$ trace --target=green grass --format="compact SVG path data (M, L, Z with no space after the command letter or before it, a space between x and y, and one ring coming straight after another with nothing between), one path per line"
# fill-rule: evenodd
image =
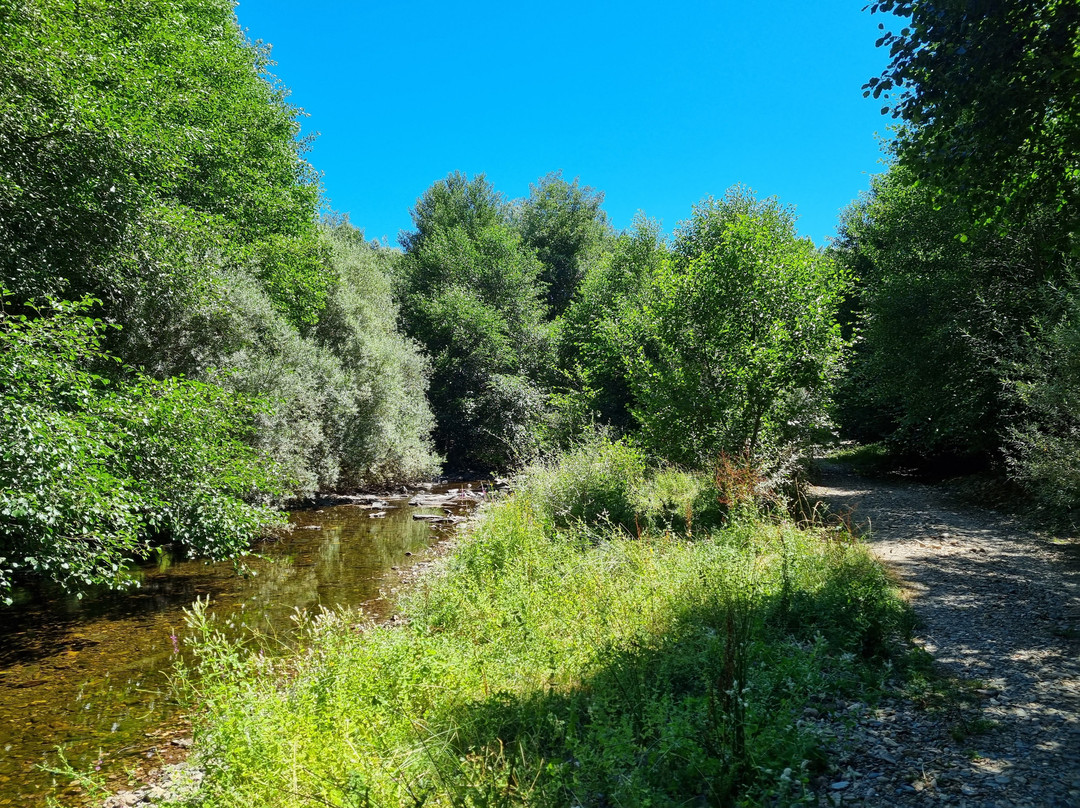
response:
M879 688L909 617L882 571L859 545L739 511L723 527L685 529L711 480L674 471L638 475L619 491L605 472L599 496L637 503L636 527L678 522L683 531L651 527L632 532L591 506L591 521L572 521L558 504L574 500L555 467L536 471L515 497L486 508L452 557L402 604L409 622L397 629L360 623L354 613L326 613L306 619L299 649L285 658L262 654L256 641L244 646L224 642L200 608L192 614L198 663L183 688L195 714L197 755L208 771L198 806L535 806L796 804L812 800L808 783L820 764L816 739L801 717L808 705L822 708L839 696L867 699ZM610 470L611 454L595 456ZM567 460L582 472L582 457Z

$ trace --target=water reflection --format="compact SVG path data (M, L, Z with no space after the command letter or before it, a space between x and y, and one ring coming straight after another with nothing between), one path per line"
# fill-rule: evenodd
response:
M79 769L101 764L103 771L120 773L148 756L155 757L161 742L155 730L176 722L174 706L170 703L167 679L175 654L173 635L183 634L183 611L196 597L207 598L227 629L238 632L248 625L286 637L294 609L361 605L376 615L388 607L379 594L388 569L410 565L438 536L427 523L412 520L417 511L398 498L376 519L373 510L352 504L293 513L294 530L284 538L257 546L260 555L240 571L230 562L210 564L174 560L165 552L140 569L141 588L122 594L110 593L80 600L45 590L21 593L21 603L0 611L0 806L44 803L44 795L67 785L38 767L57 763L56 746L64 746L68 760Z

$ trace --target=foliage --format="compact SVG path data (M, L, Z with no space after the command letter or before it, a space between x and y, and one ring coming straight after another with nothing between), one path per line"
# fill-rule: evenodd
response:
M541 264L540 282L546 289L548 318L557 317L565 311L591 263L601 250L610 230L605 214L601 208L604 195L588 186L580 186L577 177L571 183L562 178L561 172L555 172L544 177L531 187L529 196L516 212L517 225L524 244L534 249Z
M659 456L681 463L705 464L721 452L761 456L810 439L819 424L841 348L836 313L845 282L842 273L807 240L797 239L792 215L774 200L759 201L746 190L735 188L721 200L708 200L695 207L693 216L676 235L674 254L652 274L642 308L629 311L618 327L627 357L628 383L635 401L631 410L640 427L639 441Z
M960 202L975 212L977 223L1022 223L1031 211L1040 207L1054 210L1065 224L1058 236L1076 230L1080 186L1080 58L1080 6L1057 0L950 0L930 3L925 0L882 0L873 4L872 11L893 12L905 26L897 33L886 31L877 44L889 47L891 62L881 76L868 82L865 93L884 98L894 117L904 121L893 144L902 164L942 194L938 201Z
M611 442L602 432L585 437L580 445L546 466L535 466L528 471L520 495L545 522L561 529L581 523L604 522L635 536L640 530L636 497L645 480L645 459L641 453L623 443Z
M97 583L122 586L131 557L145 556L155 541L172 540L196 554L220 558L242 554L260 527L279 519L264 504L283 493L277 469L247 444L258 401L239 399L214 386L180 378L158 381L129 370L116 382L94 371L117 362L101 348L105 323L88 315L93 300L76 303L57 302L34 318L0 313L0 431L0 596L10 589L14 572L26 571L53 579L75 592Z
M928 455L965 454L987 451L995 439L998 413L998 368L981 353L976 334L986 334L990 312L981 302L976 246L951 237L966 220L959 211L936 209L930 192L912 185L905 172L896 169L873 180L871 195L845 213L837 247L839 260L858 270L859 321L851 374L843 389L841 418L865 439L887 437L894 446L911 453Z
M890 47L891 65L863 89L884 98L901 125L892 146L899 162L842 224L841 259L860 264L860 343L840 401L848 425L871 421L858 437L872 440L880 437L918 457L963 456L994 460L1007 457L1010 472L1039 498L1060 508L1073 498L1070 486L1070 403L1076 376L1050 376L1069 365L1069 336L1073 327L1065 292L1075 288L1080 176L1080 8L1075 3L1032 0L927 3L921 0L875 2L872 10L896 13L905 27L884 33L878 44Z
M559 391L554 398L554 416L548 426L548 439L556 445L565 446L594 421L624 434L631 432L635 425L631 410L633 399L628 383L628 358L618 327L640 305L651 274L658 270L668 251L658 224L638 215L631 232L616 236L602 259L590 264L561 323L558 348L562 377Z
M421 354L420 347L397 331L398 305L392 290L394 267L399 261L399 253L364 242L362 233L343 220L328 228L334 274L339 280L331 290L314 336L340 360L343 371L356 392L345 423L339 428L343 473L336 486L345 487L423 479L436 473L440 460L434 453L430 437L435 422L426 398L430 367Z
M404 330L423 345L432 361L430 399L436 418L435 444L453 465L476 464L486 469L509 466L532 455L543 403L539 388L550 369L551 340L543 321L539 281L540 265L509 223L507 207L482 175L471 180L457 172L429 187L412 212L416 230L402 237L406 253L399 272Z
M225 388L247 396L267 397L270 407L259 413L253 443L271 456L296 482L296 492L302 494L425 478L439 465L430 445L431 415L424 398L428 369L416 345L396 331L396 304L391 295L393 252L366 244L358 230L343 222L323 231L336 280L329 290L319 322L304 336L278 311L258 281L240 269L214 271L198 305L175 311L151 351L167 354L158 367L206 375Z
M1038 318L1057 318L1054 286L1071 273L1066 263L1047 262L1041 246L1058 225L1053 213L1033 214L1005 235L982 228L963 241L954 237L970 221L963 206L936 204L933 192L915 184L909 171L898 166L874 180L870 194L847 211L835 249L837 258L857 275L855 349L840 398L840 419L863 440L887 439L893 448L920 457L993 457L1001 447L1013 404L1002 381L1010 366L1030 355L1031 347L1023 335Z
M1009 454L1010 468L1016 478L1035 492L1043 502L1062 510L1080 512L1080 386L1077 381L1080 377L1080 299L1074 293L1066 300L1064 316L1041 334L1023 362L1015 364L1009 379L1021 406L1021 413L1009 430Z
M336 804L523 805L611 804L676 806L692 801L715 804L797 804L814 799L809 787L817 765L816 740L799 718L809 706L821 710L838 698L869 698L885 669L881 663L905 628L905 609L863 548L783 525L743 521L724 530L628 535L599 521L556 530L544 514L546 500L523 494L485 509L439 575L428 579L403 607L408 620L400 627L356 626L356 615L335 612L307 618L298 651L277 660L254 645L224 642L201 607L192 614L196 668L185 676L187 698L196 709L196 751L208 774L197 800L200 806ZM584 455L567 466L540 471L570 482ZM566 501L582 501L584 492L565 491Z
M304 146L296 140L298 112L285 102L285 91L266 76L270 63L266 49L246 44L229 3L218 0L150 1L132 5L66 0L14 0L0 10L0 162L0 224L6 249L0 257L0 279L18 300L60 294L73 299L87 292L102 299L110 316L124 320L133 284L176 283L170 264L160 265L158 249L175 250L153 238L161 217L213 234L216 260L251 265L280 310L297 324L314 322L331 276L324 272L314 219L318 201L317 177L301 156ZM139 268L136 279L127 273L134 263Z
M428 443L432 420L423 399L428 370L415 345L396 333L396 307L388 277L391 261L339 228L318 227L318 178L302 157L307 145L297 139L299 111L286 102L287 93L270 74L268 49L246 42L229 2L151 0L130 7L54 0L17 0L0 11L0 224L6 249L0 257L0 278L19 302L89 293L101 301L100 314L124 327L104 334L103 349L160 381L184 375L270 404L256 407L251 444L268 453L299 493L429 475L438 463Z

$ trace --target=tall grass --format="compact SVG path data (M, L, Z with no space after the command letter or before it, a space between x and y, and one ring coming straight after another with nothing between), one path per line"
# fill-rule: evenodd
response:
M191 614L197 663L183 686L196 717L198 756L208 771L199 806L580 805L792 804L811 800L810 783L818 763L815 735L802 719L804 710L845 694L863 699L885 673L893 641L904 631L906 617L885 576L860 545L780 522L738 518L720 526L685 529L694 518L685 511L713 482L711 478L646 471L599 489L606 498L637 503L636 523L641 529L632 533L593 502L588 520L565 517L568 492L558 478L570 468L607 480L613 455L592 454L601 470L583 468L585 454L569 458L566 466L536 470L518 495L485 508L440 572L427 579L403 604L407 625L391 628L360 622L355 614L334 611L305 619L300 646L289 657L269 657L255 644L224 643L201 608ZM681 529L663 528L665 511L682 510ZM672 510L672 490L683 500Z

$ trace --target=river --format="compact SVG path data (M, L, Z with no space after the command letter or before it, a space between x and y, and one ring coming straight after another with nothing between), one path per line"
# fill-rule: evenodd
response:
M117 788L127 784L127 775L176 758L188 744L186 728L170 693L169 676L184 638L184 611L197 598L208 599L221 625L236 636L253 627L288 638L295 609L361 605L368 614L385 615L401 574L430 556L453 529L413 518L446 513L444 507L411 507L403 496L386 498L387 507L349 504L295 511L290 516L291 532L253 548L262 557L249 560L245 572L230 562L173 561L167 553L138 568L139 588L122 593L101 593L81 599L47 591L21 592L15 606L0 609L0 806L40 805L49 794L67 806L84 802L67 778L49 773L63 756L79 771L97 770ZM473 503L465 499L449 509L461 514ZM454 490L436 486L435 494Z

